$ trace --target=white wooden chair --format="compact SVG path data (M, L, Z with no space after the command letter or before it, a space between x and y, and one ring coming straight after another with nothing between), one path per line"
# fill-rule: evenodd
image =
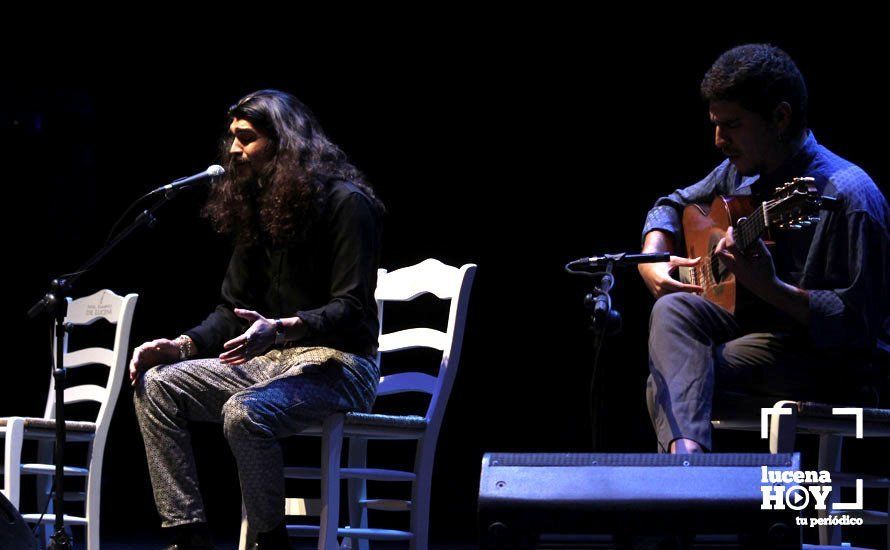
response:
M888 495L888 507L883 510L847 510L840 512L831 510L831 505L838 502L841 487L856 487L857 479L861 479L862 488L890 489L890 479L885 475L868 475L842 471L841 451L844 438L857 438L857 418L853 415L835 409L851 409L849 405L819 403L807 401L779 400L771 406L789 410L788 414L772 415L769 424L769 447L771 453L789 453L795 451L796 438L798 434L813 434L819 436L817 470L830 472L832 489L827 501L828 509L817 513L820 518L843 514L862 519L864 525L885 525L890 541L890 495ZM760 408L745 407L743 411L733 409L739 406L734 404L712 421L712 425L718 429L757 431L761 430ZM874 408L864 408L860 406L861 418L860 435L867 438L890 437L890 409ZM803 545L807 548L841 548L841 526L819 526L819 546Z
M65 335L63 363L67 369L95 364L109 366L109 372L105 386L84 384L66 388L64 392L65 405L83 402L97 402L99 407L95 422L66 420L66 442L88 442L88 462L86 467L65 466L66 477L86 477L85 492L65 491L65 501L84 501L85 516L64 515L66 525L86 526L87 550L99 550L101 477L105 443L111 418L126 370L130 329L138 295L134 294L121 297L108 290L102 290L92 295L75 300L68 298L66 322L72 325L89 325L101 318L116 325L113 349L93 347L68 352L68 334ZM22 514L25 521L31 523L39 521L43 507L51 497L50 493L55 467L53 463L53 449L55 438L55 407L54 382L51 375L44 417L16 417L0 418L0 437L5 438L4 461L4 494L17 509L20 504L21 475L38 475L37 493L38 513ZM22 463L22 447L25 439L38 441L37 463ZM43 524L50 531L55 520L50 499L47 514L43 516Z
M335 414L322 425L299 435L322 435L321 468L285 467L287 479L321 479L320 526L288 525L290 536L319 536L318 548L328 550L340 548L337 536L345 537L343 548L368 549L368 539L409 541L411 549L422 550L427 549L431 482L436 445L447 402L456 376L464 331L468 302L476 265L468 264L456 269L431 258L418 264L390 272L379 270L376 296L381 327L378 362L381 354L414 348L431 348L443 351L436 376L417 372L406 372L381 377L377 396L421 391L432 396L424 415L393 415L366 413ZM428 328L413 328L386 334L382 331L383 301L410 301L424 294L432 294L443 300L451 300L446 333ZM367 441L376 440L417 440L413 471L367 468ZM411 501L367 498L367 480L412 482ZM368 527L368 509L410 512L409 530L374 529ZM348 479L349 527L339 529L340 479ZM312 502L304 499L289 499L288 512L297 515L312 515ZM256 537L243 515L240 549L249 549ZM344 438L349 440L348 467L341 469L341 451Z

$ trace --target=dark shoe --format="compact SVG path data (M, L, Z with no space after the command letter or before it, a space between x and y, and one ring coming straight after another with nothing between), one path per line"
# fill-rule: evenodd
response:
M213 544L210 537L209 531L205 523L194 523L163 529L169 532L174 543L163 550L215 550L216 548Z
M257 533L255 550L291 550L289 539L286 528L286 521L283 520L280 524L270 531Z

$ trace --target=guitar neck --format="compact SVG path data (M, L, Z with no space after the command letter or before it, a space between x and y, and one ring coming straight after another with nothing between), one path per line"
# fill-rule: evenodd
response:
M743 251L747 249L759 239L765 232L767 228L765 221L765 211L762 205L753 211L750 216L739 221L734 228L734 237L738 247Z

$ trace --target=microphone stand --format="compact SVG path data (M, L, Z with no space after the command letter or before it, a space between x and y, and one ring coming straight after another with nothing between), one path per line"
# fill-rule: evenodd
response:
M571 275L580 275L596 279L591 292L585 295L583 303L589 314L590 325L594 335L594 358L589 390L590 400L589 411L591 422L592 443L595 451L598 445L598 434L597 425L598 421L596 393L596 377L600 354L607 336L619 334L621 328L622 320L620 312L613 308L610 292L616 283L614 268L645 263L668 261L671 255L662 253L650 254L637 254L617 253L598 257L584 258L567 263L564 270ZM602 270L593 272L587 271L584 267L596 267Z
M155 205L139 214L131 224L110 240L79 269L72 273L60 276L52 280L49 291L28 310L28 318L34 318L45 312L50 318L50 325L54 330L54 363L52 371L55 391L55 463L53 505L55 515L54 530L48 550L70 550L72 541L65 531L64 514L64 449L66 438L64 399L66 372L63 361L64 353L65 334L69 331L64 322L67 311L67 300L63 297L72 291L77 280L94 267L119 244L137 229L143 226L152 227L156 224L155 212L174 197L180 189L172 187Z
M603 271L591 274L592 277L600 277L594 283L592 291L584 296L584 307L588 311L590 324L594 337L594 358L589 387L590 402L589 409L593 450L598 448L598 417L596 393L598 388L596 378L601 351L608 335L617 335L621 329L621 316L619 311L613 308L610 293L616 281L613 271L616 260L608 259Z

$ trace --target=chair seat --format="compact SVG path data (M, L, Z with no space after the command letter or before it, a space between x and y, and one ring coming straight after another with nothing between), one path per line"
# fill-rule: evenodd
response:
M797 410L796 431L802 433L831 434L851 436L856 434L856 429L851 417L847 415L834 415L833 409L844 405L804 401L793 402ZM755 409L759 416L752 415L750 407L743 410L735 409L725 403L720 412L716 412L711 422L716 428L747 431L760 431L759 409ZM890 409L858 407L862 409L863 437L890 437Z
M367 426L378 427L399 428L409 430L425 430L427 426L427 420L423 417L415 415L393 415L350 412L344 415L344 424L348 426Z
M799 417L806 418L838 418L833 413L833 408L839 406L828 404L804 401L797 403L798 413ZM863 422L870 424L883 424L890 425L890 409L870 408L863 408Z
M348 437L353 436L365 437L373 439L421 439L427 431L428 421L423 417L415 415L393 415L368 413L346 412L344 416L344 435ZM303 435L321 436L323 432L322 424L316 424L308 427L299 433Z
M28 429L49 430L53 431L57 428L55 419L49 419L33 417L24 417L24 427ZM94 433L96 430L96 424L92 422L82 421L66 421L65 426L67 431L77 432ZM8 417L0 418L0 427L4 427L8 425Z

